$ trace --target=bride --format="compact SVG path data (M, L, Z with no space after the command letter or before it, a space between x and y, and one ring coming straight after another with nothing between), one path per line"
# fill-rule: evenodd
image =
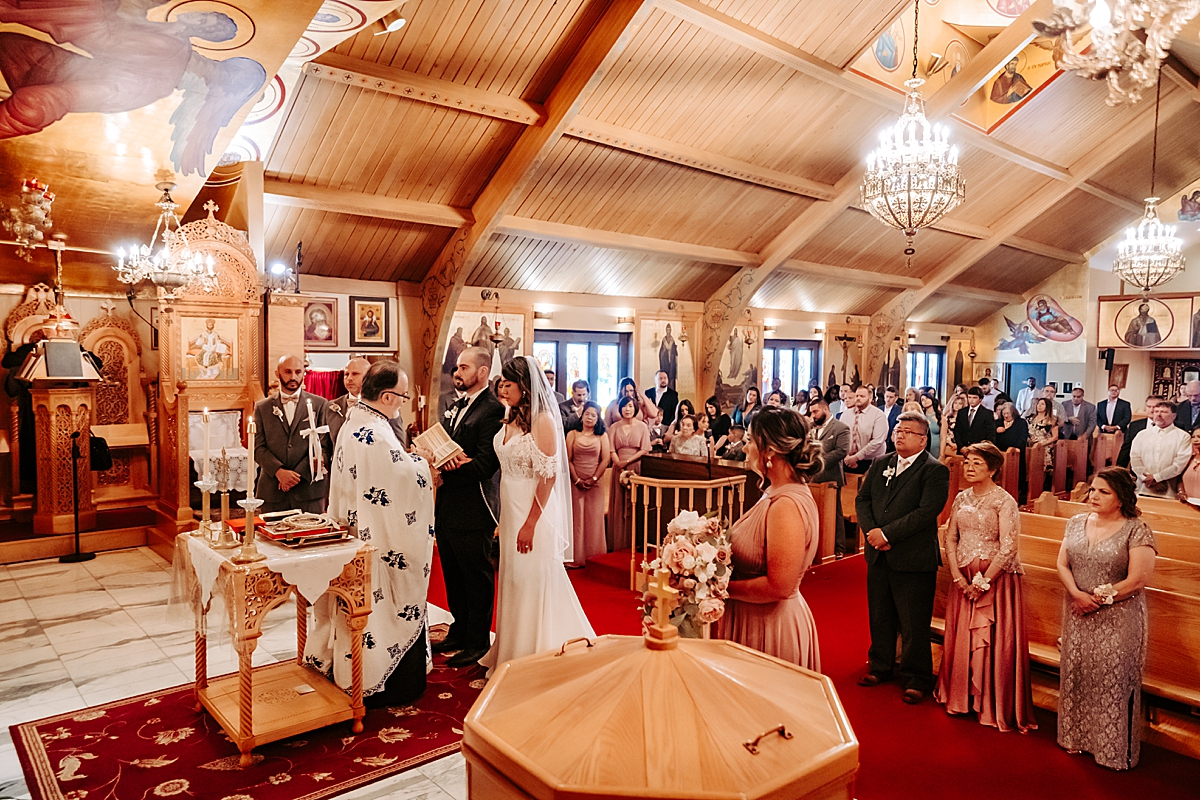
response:
M531 356L518 357L504 365L496 393L508 408L505 424L495 438L495 448L501 467L500 555L494 645L480 663L491 672L505 661L558 647L571 638L595 636L566 573L563 560L572 533L569 476L560 413L540 368Z

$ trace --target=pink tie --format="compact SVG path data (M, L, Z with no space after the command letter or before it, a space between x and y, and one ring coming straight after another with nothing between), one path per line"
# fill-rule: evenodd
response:
M852 449L854 453L858 453L860 449L859 438L859 420L862 412L856 410L852 428Z

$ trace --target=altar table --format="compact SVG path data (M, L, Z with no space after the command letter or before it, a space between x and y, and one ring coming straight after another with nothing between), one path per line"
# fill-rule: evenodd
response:
M354 538L349 542L297 550L261 540L257 546L267 560L241 566L229 560L238 550L215 551L198 535L184 532L176 538L173 599L190 605L195 621L195 682L197 710L207 709L239 748L242 766L250 766L254 747L351 719L354 733L363 731L362 632L371 610L371 558L374 548ZM323 675L303 665L309 601L328 591L336 595L339 609L347 614L351 632L352 687L350 696ZM252 658L266 613L286 600L294 592L297 603L297 661L253 668ZM228 611L228 623L239 662L239 672L208 681L206 617L215 593L219 593Z

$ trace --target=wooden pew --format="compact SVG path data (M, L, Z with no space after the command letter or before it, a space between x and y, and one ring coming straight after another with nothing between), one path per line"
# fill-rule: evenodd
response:
M1096 438L1093 448L1092 458L1093 470L1097 471L1110 466L1115 466L1124 440L1124 434L1119 430L1113 433L1100 433Z
M1076 440L1060 440L1055 443L1055 457L1053 487L1055 492L1065 492L1068 487L1087 480L1088 440L1084 439ZM1071 477L1066 477L1070 471Z
M1026 449L1028 490L1029 496L1036 497L1044 491L1046 471L1044 460L1045 445L1041 444L1034 444Z
M1158 498L1138 497L1138 504L1142 519L1157 533L1169 533L1200 538L1200 511L1177 501ZM1045 515L1068 518L1080 513L1086 513L1091 510L1085 503L1062 500L1049 493L1045 493L1033 503L1033 513Z
M835 559L836 539L836 494L838 487L833 483L814 483L809 486L818 510L820 526L818 551L813 563L821 563Z

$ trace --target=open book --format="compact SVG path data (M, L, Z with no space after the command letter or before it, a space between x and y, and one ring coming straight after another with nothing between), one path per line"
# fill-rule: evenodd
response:
M419 453L428 454L434 467L438 469L456 456L465 452L451 437L441 425L434 425L414 438L413 443Z

